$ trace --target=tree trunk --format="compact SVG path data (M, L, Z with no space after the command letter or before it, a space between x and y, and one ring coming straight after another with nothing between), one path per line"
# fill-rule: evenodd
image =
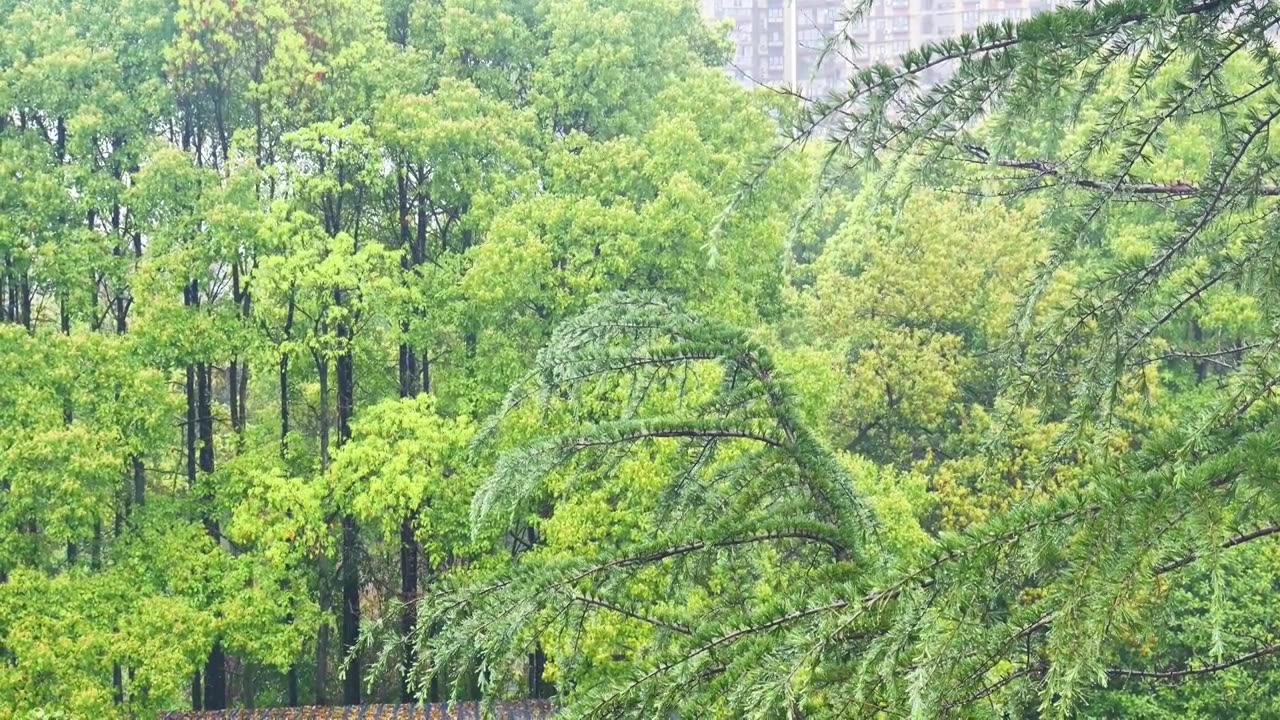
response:
M212 368L206 363L197 363L198 403L198 422L200 438L200 469L207 479L215 470L212 406ZM226 708L226 658L219 638L215 640L205 666L204 706L206 710L220 710ZM204 518L206 530L215 543L220 541L220 528L216 517L209 511ZM207 509L214 501L211 490L207 489L200 494Z
M197 670L193 672L191 687L192 705L194 711L199 711L203 710L204 698L200 671Z
M70 426L74 420L74 411L70 387L66 393L63 399L63 420L65 426ZM60 326L65 337L70 335L70 318L65 295L60 303ZM75 541L72 539L67 541L66 552L67 567L75 566L79 552L79 548Z
M414 702L411 678L417 663L415 643L417 609L419 550L414 529L414 515L402 518L400 532L400 561L402 614L401 627L405 650L404 663L401 680L401 700L405 703ZM406 282L420 261L419 245L411 234L409 215L410 211L408 170L404 167L400 174L398 191L401 255L401 265ZM409 317L401 319L402 338L399 350L399 393L401 398L414 397L419 391L417 358L409 337L411 326Z
M199 441L198 456L199 470L207 476L215 471L211 387L211 372L206 362L188 364L186 379L186 422L187 480L193 489L197 487L197 437ZM199 698L200 706L195 709L219 710L225 708L225 660L220 641L216 640L205 665L203 693L200 686L200 677L198 672L193 683L193 703ZM185 289L184 304L193 311L200 306L198 281L192 280ZM217 541L219 534L216 519L207 514L204 519L207 532ZM202 493L202 499L211 502L212 498L203 497Z
M329 411L330 399L329 366L328 359L318 352L314 354L319 386L319 439L322 471L326 471L330 463L330 420Z
M313 351L313 356L316 366L319 385L319 437L322 473L328 470L330 462L330 451L329 447L330 423L329 409L330 399L328 359L319 352ZM320 706L327 705L327 695L330 636L330 629L328 623L322 623L318 631L316 649L316 668L314 680L315 703ZM319 592L318 602L322 614L327 616L332 608L331 593L329 582L331 568L323 556L318 562Z
M288 437L291 425L290 410L288 343L291 339L291 333L294 320L295 306L292 294L290 294L284 331L285 345L280 354L279 365L280 446L279 451L282 464L288 461ZM298 707L300 703L299 696L297 663L293 662L286 673L287 706ZM291 614L287 621L291 623L293 619Z
M145 504L145 468L142 461L138 456L131 457L133 486L133 503L136 508L142 508Z
M200 452L200 469L207 477L214 472L214 443L211 395L212 371L206 363L197 363L199 432L201 441ZM226 658L220 639L216 639L205 666L204 706L206 710L220 710L226 708ZM217 518L210 513L205 516L206 531L215 542L220 542L220 530ZM213 503L212 491L207 490L200 494L207 507Z
M402 519L400 533L401 599L403 606L401 621L401 631L405 645L404 669L401 680L401 702L410 704L415 700L412 690L412 675L417 663L416 644L416 629L418 586L419 549L414 530L414 518L410 516Z
M327 705L328 697L328 677L331 636L329 623L321 623L318 631L316 647L316 669L314 678L315 704L319 706ZM322 558L318 563L319 588L318 602L322 616L327 617L332 608L331 590L329 586L329 580L332 569L326 559Z
M348 664L344 678L343 704L359 705L361 701L361 688L362 684L361 667L357 646L359 633L360 611L357 528L354 516L347 514L342 517L342 610L341 643L344 661Z
M30 286L29 271L24 271L20 277L20 302L21 324L30 332L34 331L32 315L32 296Z
M215 641L205 666L204 710L221 710L226 708L226 658L220 639Z
M239 434L243 429L239 422L239 398L238 394L239 378L239 368L238 361L233 357L228 363L226 372L228 377L226 379L228 391L229 412L232 425L234 431Z
M342 614L340 642L344 660L348 664L344 679L344 704L360 705L362 679L361 666L357 650L360 620L360 588L358 530L355 517L348 512L342 518L341 570ZM354 364L351 331L344 319L336 328L342 351L337 360L337 420L339 446L345 445L351 438L351 423L354 407ZM335 303L340 306L345 305L345 293L340 290L334 293Z
M249 370L247 358L238 360L233 357L228 366L228 391L232 426L238 436L243 434L246 424L246 405ZM232 265L232 296L238 307L242 319L247 325L251 312L251 304L248 289L242 281L239 260Z
M189 363L186 368L185 389L186 407L185 430L184 436L186 455L186 472L189 488L193 490L197 483L197 464L196 447L197 429L196 370L195 365ZM197 301L194 292L196 285L193 280L184 290L184 304L188 307L193 307Z
M197 435L196 416L195 365L187 365L186 370L185 392L186 402L186 413L184 438L186 454L186 472L189 488L193 490L197 483L196 439Z
M282 461L287 459L287 446L291 423L290 410L289 377L289 364L290 360L287 348L290 342L296 306L291 292L288 302L286 320L283 335L285 349L281 351L279 362L279 394L281 427L280 432L280 452Z

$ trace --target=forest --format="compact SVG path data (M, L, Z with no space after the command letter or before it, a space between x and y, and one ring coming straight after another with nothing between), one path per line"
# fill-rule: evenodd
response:
M1272 621L1280 568L1280 172L1280 6L1270 0L1093 0L998 24L862 69L830 96L733 83L726 28L703 20L697 0L0 0L0 719L152 718L176 710L551 699L557 718L1280 718L1280 625ZM833 63L848 39L838 26L827 43Z

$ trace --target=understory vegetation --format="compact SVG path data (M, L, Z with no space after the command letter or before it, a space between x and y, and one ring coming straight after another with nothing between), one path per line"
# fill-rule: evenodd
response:
M172 710L549 697L565 718L1274 718L1280 631L1271 617L1280 577L1280 244L1277 235L1280 7L1266 1L1109 0L1065 7L916 50L890 64L855 70L845 90L827 97L733 84L723 70L732 48L692 0L0 0L0 718L143 718ZM848 38L834 28L831 62Z

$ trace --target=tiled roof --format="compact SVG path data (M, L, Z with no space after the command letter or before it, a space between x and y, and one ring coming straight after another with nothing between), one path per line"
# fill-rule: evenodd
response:
M449 705L441 704L404 705L312 706L295 708L239 709L169 713L161 716L162 720L479 720L484 717L480 702L461 702ZM553 715L550 702L531 700L496 704L492 717L498 720L549 720Z

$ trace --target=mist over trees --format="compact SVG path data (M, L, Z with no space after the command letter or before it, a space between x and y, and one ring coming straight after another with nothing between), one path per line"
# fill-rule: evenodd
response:
M1272 3L1129 0L1073 5L920 49L853 75L845 91L824 97L737 86L723 73L730 45L686 0L0 0L0 718L132 718L185 709L553 698L558 718L1269 717L1278 691L1271 610L1280 529L1276 241L1277 12Z

